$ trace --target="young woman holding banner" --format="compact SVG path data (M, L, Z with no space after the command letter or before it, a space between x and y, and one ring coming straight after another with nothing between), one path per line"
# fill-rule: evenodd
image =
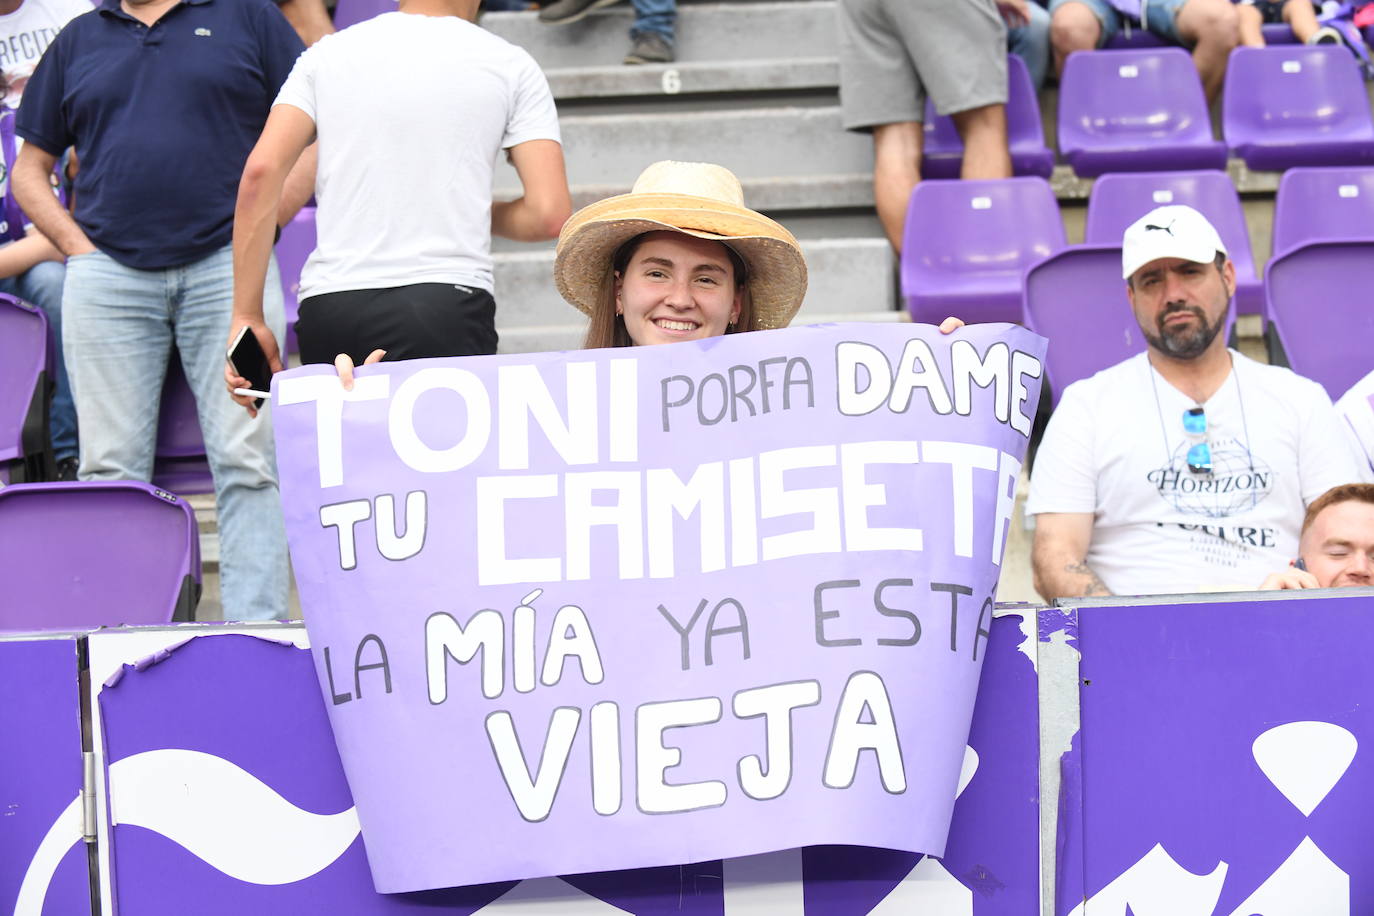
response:
M786 327L800 308L807 288L807 266L795 237L777 222L744 206L741 187L735 175L717 164L661 161L646 168L630 193L591 204L570 217L560 234L554 270L554 282L562 296L591 319L584 348L648 345L706 338L737 332ZM951 317L940 326L946 334L963 324Z
M654 344L706 338L734 332L785 327L800 308L807 286L807 268L798 241L779 223L744 206L740 182L729 170L714 164L661 161L643 170L630 193L593 203L574 214L562 228L554 268L554 283L563 297L591 319L584 347L593 348Z
M800 308L807 288L807 267L797 239L777 222L744 206L740 182L732 172L715 164L660 161L643 170L630 193L595 202L572 215L559 235L553 280L562 296L591 319L583 348L636 346L702 339L731 333L786 327ZM353 365L345 354L335 361L346 388L351 386ZM946 334L964 325L958 318L947 318L939 328ZM372 364L384 356L379 349L365 360Z

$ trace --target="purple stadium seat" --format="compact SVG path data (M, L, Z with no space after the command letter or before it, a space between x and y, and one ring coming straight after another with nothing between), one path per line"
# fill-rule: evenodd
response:
M1269 48L1237 48L1230 56L1223 97L1223 129L1227 144L1253 170L1281 170L1297 166L1350 165L1374 163L1374 123L1361 75L1349 50L1336 46L1293 46Z
M1368 291L1374 287L1374 239L1313 242L1293 248L1272 259L1267 265L1265 289L1272 333L1276 335L1293 371L1320 382L1333 399L1338 398L1368 371L1370 363L1370 341L1374 336L1374 309L1370 305Z
M1025 325L1050 340L1046 358L1046 380L1053 401L1056 405L1065 387L1146 349L1146 344L1130 308L1121 271L1121 250L1119 245L1072 245L1029 268L1024 281Z
M1017 55L1008 55L1008 95L1007 114L1009 148L1014 175L1036 175L1047 179L1052 174L1055 154L1046 146L1037 96L1024 62ZM925 114L924 149L921 172L925 178L959 178L963 155L963 144L951 118L937 115L928 99Z
M0 294L0 483L41 480L51 463L48 423L49 381L51 350L46 317L41 310L12 296Z
M1104 47L1111 50L1134 49L1145 49L1169 47L1170 43L1143 28L1137 26L1133 26L1119 31L1106 42Z
M0 630L71 628L190 620L199 597L201 576L198 533L194 513L184 500L145 484L125 481L23 484L0 488L0 577L5 593L0 605Z
M1374 238L1374 167L1360 168L1295 168L1284 173L1278 188L1273 226L1273 250L1276 255L1304 242L1345 238Z
M915 321L936 323L951 314L970 322L1022 322L1022 276L1026 267L1064 247L1065 239L1057 202L1050 186L1042 177L1022 177L987 181L932 180L919 182L912 195L905 225L901 271L902 294Z
M1263 289L1256 270L1242 207L1233 183L1224 172L1208 171L1186 172L1126 173L1104 175L1094 183L1089 201L1084 241L1089 244L1119 244L1124 231L1130 224L1153 208L1169 204L1185 204L1198 210L1212 222L1226 245L1237 272L1236 311L1241 314L1263 314Z
M213 480L205 455L205 447L198 419L195 398L186 380L178 351L173 350L169 358L161 399L153 483L162 488L183 495L213 492Z
M1180 48L1079 52L1069 55L1061 80L1058 115L1058 138L1062 156L1080 177L1093 177L1111 171L1149 171L1165 169L1224 169L1227 157L1225 145L1213 138L1201 83L1190 56Z
M287 327L287 353L293 354L298 352L295 329L299 308L298 296L301 272L306 260L316 245L315 207L305 207L282 229L280 238L276 246L276 252L283 290Z
M335 8L333 20L336 29L341 30L349 26L368 19L386 12L396 11L398 7L398 0L339 0Z
M1264 23L1262 27L1262 35L1267 46L1301 44L1293 33L1291 27L1285 23Z
M1106 42L1105 49L1136 49L1170 47L1170 43L1139 27L1135 27L1128 31L1124 30L1120 31ZM1298 44L1297 38L1287 24L1266 23L1262 25L1262 34L1267 45Z

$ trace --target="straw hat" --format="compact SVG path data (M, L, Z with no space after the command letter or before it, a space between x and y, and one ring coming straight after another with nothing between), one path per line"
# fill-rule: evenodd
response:
M641 233L663 230L678 231L700 238L727 243L745 261L755 320L760 329L785 327L799 309L807 286L807 267L795 237L775 221L745 207L740 182L730 170L716 164L660 161L643 170L630 193L595 202L572 215L560 233L553 274L557 289L567 301L589 316L598 305L601 285L611 268L611 258L622 244Z

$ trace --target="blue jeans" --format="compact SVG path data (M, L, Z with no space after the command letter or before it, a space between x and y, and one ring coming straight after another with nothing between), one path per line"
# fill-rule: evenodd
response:
M0 292L15 296L41 309L46 315L55 343L56 362L54 376L55 387L49 413L50 433L55 459L59 461L77 456L77 420L63 354L62 333L62 300L65 270L63 263L56 261L42 261L18 276L0 278Z
M1008 29L1008 51L1020 57L1026 65L1034 88L1038 91L1043 84L1048 68L1050 57L1050 13L1033 0L1029 0L1029 22L1025 25Z
M126 267L99 251L68 259L64 297L66 362L82 428L79 477L84 480L118 479L149 480L153 470L161 391L170 352L175 343L197 403L197 411L215 484L221 551L221 584L225 620L285 618L288 588L287 549L275 467L269 411L253 419L230 399L222 381L232 293L231 248L227 246L202 260L179 267L148 271ZM263 304L267 322L279 341L284 340L285 322L279 273L273 260L266 281Z
M630 32L632 39L643 33L655 32L662 36L671 47L675 44L676 0L632 0L635 16Z

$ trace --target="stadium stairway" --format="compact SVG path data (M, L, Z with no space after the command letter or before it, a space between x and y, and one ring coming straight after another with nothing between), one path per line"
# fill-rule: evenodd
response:
M900 320L895 261L872 209L870 141L840 129L834 0L737 0L723 3L679 3L677 62L663 65L623 66L632 14L628 2L594 12L578 23L561 26L542 25L534 13L485 13L481 25L529 51L545 70L558 106L574 207L628 190L642 168L659 159L718 162L740 176L747 204L779 220L800 238L809 264L810 286L797 324L842 320ZM551 285L553 244L526 245L498 240L494 247L501 352L576 348L586 325ZM497 197L517 197L520 187L513 169L502 163L496 179Z

